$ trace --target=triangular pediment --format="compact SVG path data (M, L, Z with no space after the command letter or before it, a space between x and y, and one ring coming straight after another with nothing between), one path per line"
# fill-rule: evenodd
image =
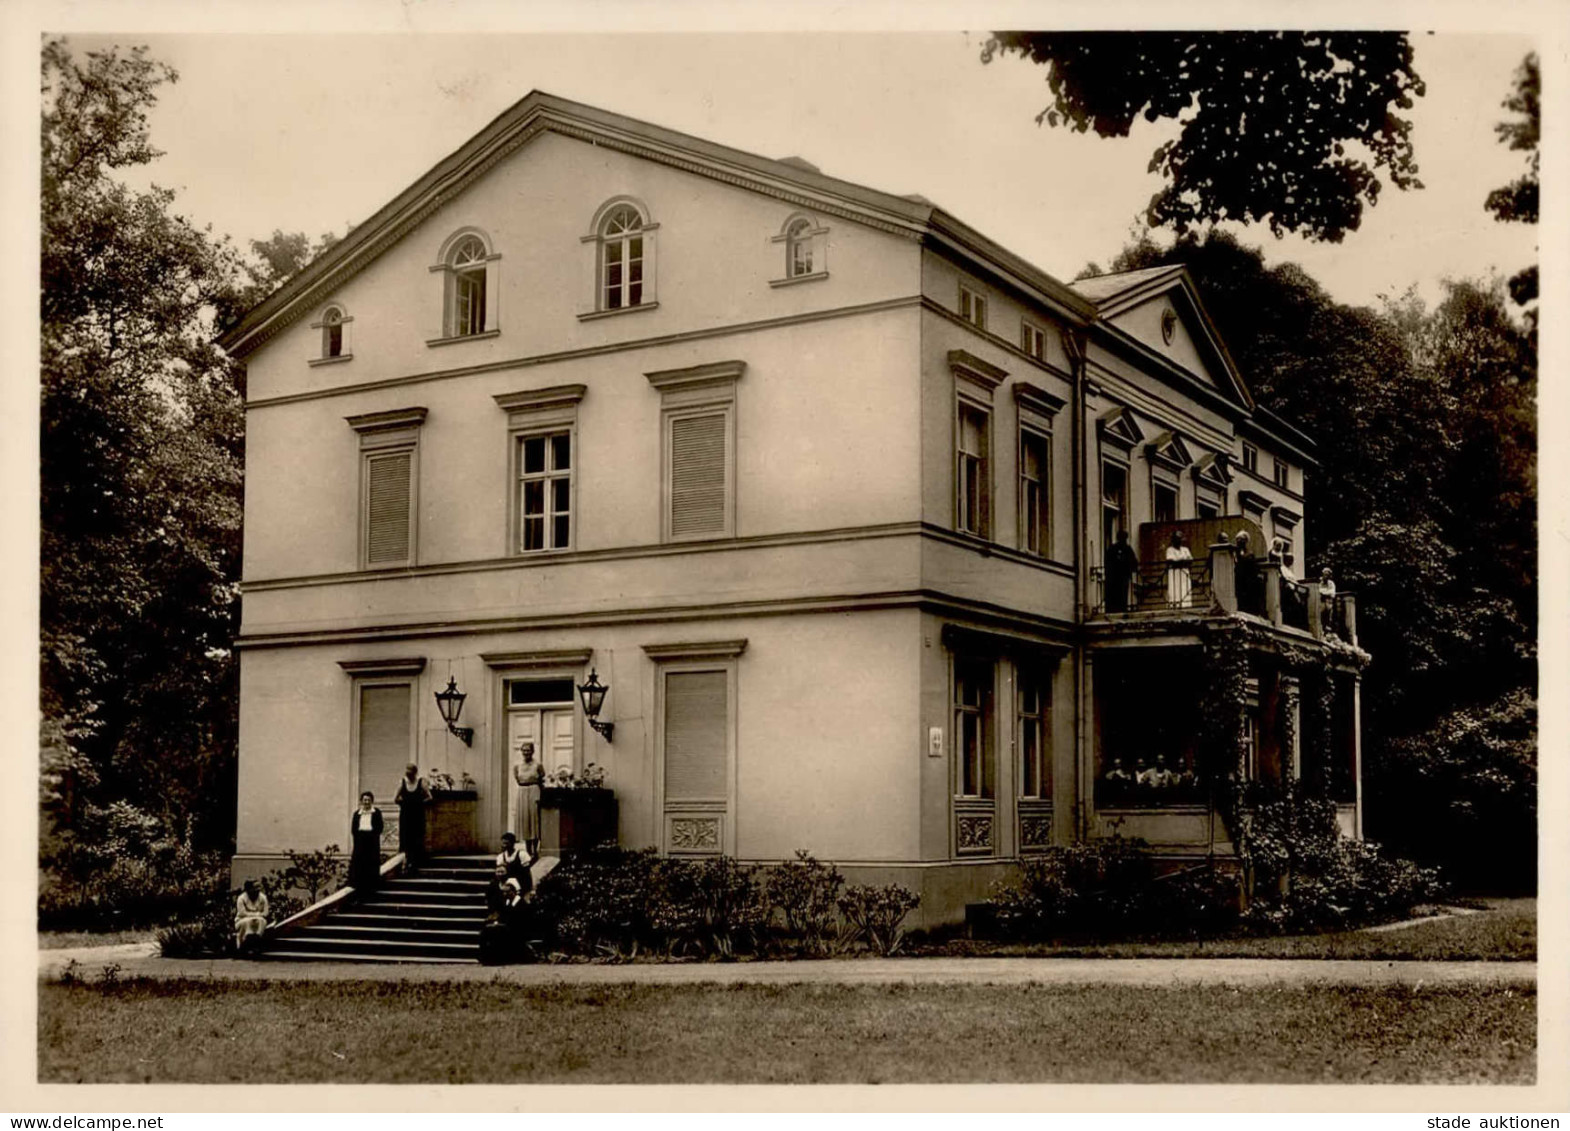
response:
M1254 403L1240 374L1214 328L1190 276L1182 266L1172 265L1080 280L1073 285L1078 292L1096 303L1099 323L1118 340L1142 356L1164 363L1162 367L1249 410Z
M1196 482L1219 488L1226 488L1232 481L1228 456L1224 453L1207 453L1193 464L1191 473Z
M1119 406L1104 412L1098 419L1098 435L1103 442L1112 444L1126 451L1130 451L1145 440L1145 435L1130 411L1126 407Z
M1152 439L1146 446L1146 455L1152 462L1163 465L1173 470L1181 471L1194 462L1188 447L1177 433L1170 431L1164 431Z

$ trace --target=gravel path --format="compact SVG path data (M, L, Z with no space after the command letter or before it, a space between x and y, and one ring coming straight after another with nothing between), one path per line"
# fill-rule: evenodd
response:
M1107 984L1144 986L1209 985L1436 985L1478 983L1532 987L1536 979L1536 962L1325 960L1221 958L1211 959L909 958L777 962L523 965L502 967L451 965L168 959L155 956L155 944L129 944L120 946L39 951L39 976L54 979L74 958L78 976L95 982L106 965L119 964L119 977L315 980L499 981L523 985L682 984Z

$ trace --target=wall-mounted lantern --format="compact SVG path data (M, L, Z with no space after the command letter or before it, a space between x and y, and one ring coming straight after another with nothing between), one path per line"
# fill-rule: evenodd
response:
M587 682L578 686L586 719L590 727L605 738L608 743L612 741L614 724L600 721L598 717L603 706L604 699L610 688L598 681L596 670L592 668Z
M446 689L435 694L440 711L450 733L462 739L466 746L472 745L473 728L455 726L461 714L466 695L456 688L455 677L450 676Z

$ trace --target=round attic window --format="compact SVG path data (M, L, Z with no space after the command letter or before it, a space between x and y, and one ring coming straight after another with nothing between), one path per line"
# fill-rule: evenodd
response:
M1164 343L1168 345L1172 342L1177 322L1177 316L1174 310L1169 307L1163 311L1161 319L1161 332Z

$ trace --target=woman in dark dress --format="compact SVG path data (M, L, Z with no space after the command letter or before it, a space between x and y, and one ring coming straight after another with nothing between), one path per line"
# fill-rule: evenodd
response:
M405 870L411 872L423 864L425 849L425 807L432 799L431 792L424 779L420 777L415 763L409 763L399 785L395 798L400 813L399 834L399 847L405 858Z
M352 852L349 870L349 884L359 895L375 890L379 877L381 840L383 827L382 815L375 807L373 793L367 791L361 794L359 808L351 815L351 838Z

